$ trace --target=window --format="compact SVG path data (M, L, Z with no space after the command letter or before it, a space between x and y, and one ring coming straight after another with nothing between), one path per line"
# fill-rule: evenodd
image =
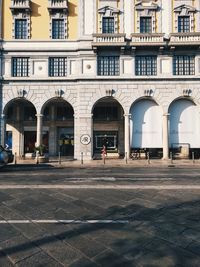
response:
M53 57L54 58L49 58L49 76L52 77L62 77L67 76L67 58L60 58L62 57L57 58Z
M27 19L15 19L15 39L27 39Z
M190 16L179 16L178 19L178 32L190 32Z
M99 56L98 59L98 75L116 76L119 75L119 57L117 56Z
M173 74L176 75L194 75L195 73L195 60L194 56L174 56L173 59Z
M29 121L36 120L36 111L34 107L30 106L25 106L24 109L24 119L25 121Z
M21 58L15 57L17 58L12 58L12 76L15 77L28 77L29 75L29 58Z
M56 119L59 120L73 119L73 115L74 113L72 107L68 106L65 106L61 104L62 105L57 106L57 114Z
M155 56L136 56L135 70L135 74L138 75L142 76L143 75L157 75L157 57Z
M103 17L102 22L102 33L114 33L114 18L112 17Z
M95 120L104 120L102 121L118 120L119 118L119 113L118 106L111 104L109 105L111 106L105 106L107 105L101 106L99 106L95 107L93 115L94 119Z
M65 38L65 34L64 19L52 19L52 39L63 39Z
M140 17L140 33L152 33L152 18L150 17Z

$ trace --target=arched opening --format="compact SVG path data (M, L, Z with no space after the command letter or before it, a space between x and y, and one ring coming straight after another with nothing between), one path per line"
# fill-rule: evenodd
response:
M5 143L8 148L13 150L13 153L17 153L17 155L22 156L34 153L35 148L36 136L36 109L32 103L24 99L16 99L9 102L6 106L4 110L6 129Z
M65 100L56 98L49 101L45 104L42 110L43 116L43 131L46 131L48 140L49 148L49 154L52 156L58 155L59 151L62 156L66 156L73 157L74 155L74 111L72 106L67 102Z
M154 100L150 99L141 99L134 103L131 108L130 112L131 116L130 125L130 142L131 146L132 156L138 158L147 158L147 152L149 152L151 157L162 158L162 109Z
M101 151L104 144L107 148L107 157L114 158L118 158L124 156L124 113L123 109L117 100L112 97L106 97L101 99L94 105L93 110L93 157L98 159L101 155Z
M176 157L185 158L189 158L192 152L195 152L196 156L200 154L200 123L199 110L197 106L189 99L179 99L171 103L169 108L169 112L170 116L169 120L170 126L170 133L169 142L170 148L174 153Z

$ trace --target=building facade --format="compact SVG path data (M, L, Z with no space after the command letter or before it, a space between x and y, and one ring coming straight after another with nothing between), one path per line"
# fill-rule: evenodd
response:
M2 0L2 46L3 50L2 70L3 74L1 111L2 115L1 133L2 143L8 145L19 157L33 154L35 146L45 145L49 155L54 156L60 152L64 156L70 156L80 160L81 154L87 159L98 158L104 143L110 157L141 156L148 151L153 157L169 159L169 151L175 151L179 157L188 158L193 151L199 158L200 150L200 116L199 112L200 102L200 0L194 0L109 0Z

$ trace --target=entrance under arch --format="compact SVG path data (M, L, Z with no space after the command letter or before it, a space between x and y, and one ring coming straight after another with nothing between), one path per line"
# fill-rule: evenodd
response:
M162 110L160 106L154 101L150 99L141 99L132 105L130 112L131 116L130 125L130 133L131 155L134 158L147 158L147 152L149 152L151 157L157 157L162 158Z
M93 109L93 158L96 159L101 157L101 151L104 144L107 149L107 157L112 158L118 158L124 156L124 118L123 113L124 115L123 109L116 99L112 97L105 97L107 98L100 99L95 105Z
M200 151L200 129L199 110L197 106L189 99L178 99L171 104L169 108L170 120L169 118L170 126L170 133L169 142L170 148L174 153L176 157L187 158L191 157L191 153L194 152L199 159Z
M67 156L74 157L74 112L73 108L69 103L62 99L57 99L57 98L49 101L44 105L43 110L43 129L47 129L49 134L49 154L52 156L58 155L60 152L62 156Z
M17 153L18 156L25 156L26 154L30 154L34 153L35 148L36 136L36 110L33 104L27 100L23 99L15 99L7 104L4 110L6 129L5 144L8 148L13 150L13 153Z

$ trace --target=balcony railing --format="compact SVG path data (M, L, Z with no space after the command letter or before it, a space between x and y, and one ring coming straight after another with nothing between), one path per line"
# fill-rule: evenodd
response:
M197 33L172 33L170 36L170 42L169 44L174 46L191 45L200 45L200 32L195 32Z
M147 34L143 33L132 34L131 37L131 45L136 46L159 46L164 45L164 34L160 33L151 33Z
M17 10L25 10L29 11L30 9L30 0L11 0L11 4L10 8L12 11Z
M125 34L93 34L93 41L92 45L95 46L121 46L125 45Z
M48 3L48 8L50 11L57 10L65 11L68 10L68 1L66 0L49 0Z

